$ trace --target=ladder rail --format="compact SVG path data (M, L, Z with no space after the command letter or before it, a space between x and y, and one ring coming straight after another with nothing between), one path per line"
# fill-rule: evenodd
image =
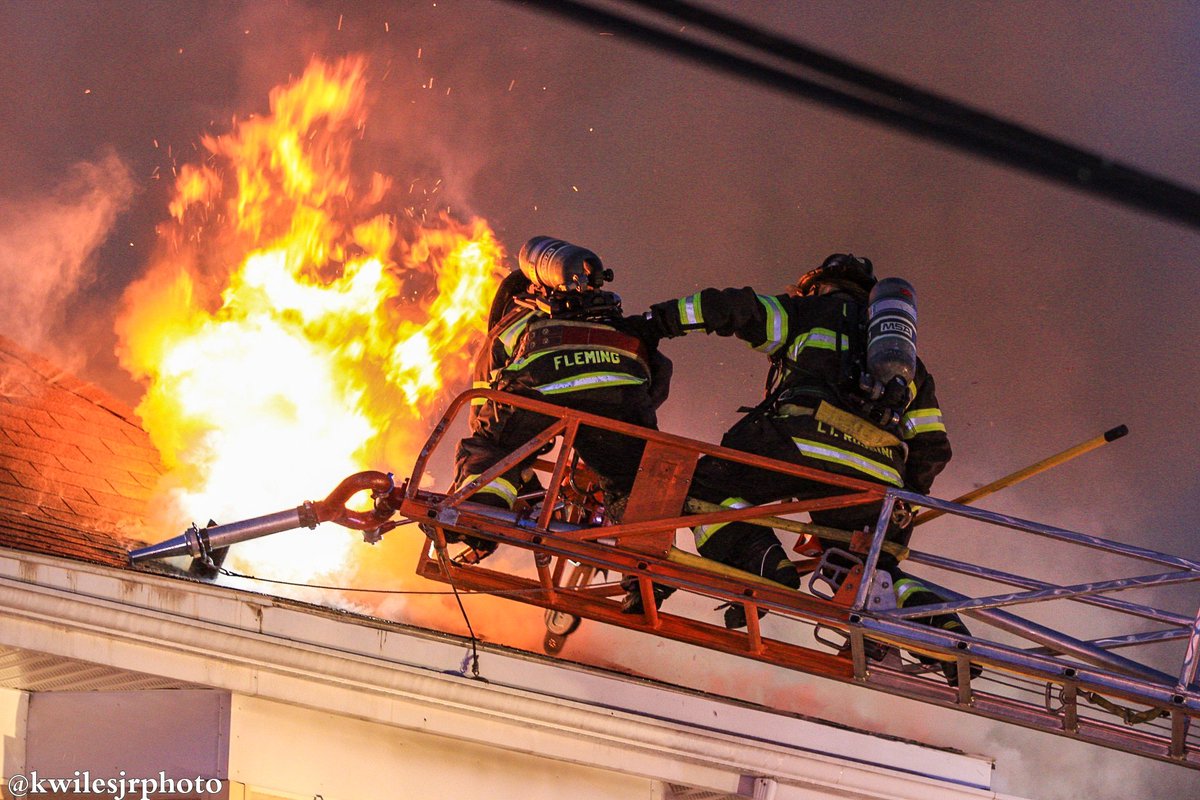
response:
M1048 586L1028 591L986 596L959 601L951 601L908 609L899 609L887 612L889 616L907 619L938 614L964 612L977 609L996 608L1052 600L1075 599L1110 592L1157 586L1167 586L1200 581L1200 573L1183 571L1061 586Z
M891 489L897 498L919 506L940 509L956 515L1065 542L1180 569L1200 571L1200 561L1162 553L1151 549L1121 543L1091 535L1079 533L1054 526L1042 524L1014 516L958 504L902 490Z
M1056 584L990 568L974 565L922 551L910 550L908 560L950 572L955 572L999 583L1035 589L1055 588ZM1191 626L1192 618L1161 609L1105 596L1079 595L1068 599L1151 620L1179 626Z
M1184 585L1200 580L1200 561L787 463L492 390L471 390L454 399L419 456L401 502L400 513L421 522L433 541L423 550L418 573L477 591L514 592L513 599L584 618L638 630L836 680L855 684L1200 769L1200 746L1191 720L1200 715L1200 696L1194 682L1200 667L1200 613L1195 618L1108 596L1129 589ZM742 508L674 514L594 527L557 522L561 483L570 475L571 442L582 425L672 448L828 484L830 496L812 500L785 500ZM892 505L900 500L988 526L1003 528L1164 567L1169 571L1064 585L919 551L910 551L910 562L1020 589L971 597L920 579L946 602L898 611L870 603ZM678 528L743 520L772 525L768 518L863 504L881 504L876 525L855 540L862 557L862 575L852 597L832 601L672 561L668 551ZM448 496L422 490L431 456L457 414L473 400L510 405L547 416L547 428L537 440ZM566 583L563 561L636 578L647 601L651 583L661 583L685 593L743 606L750 624L747 631L729 631L710 622L651 608L640 614L622 614L612 586L600 590ZM1004 610L1009 606L1069 602L1171 626L1170 630L1132 633L1090 640L1044 626ZM521 516L470 501L484 483L561 436L558 455L538 462L537 470L552 477L540 506ZM445 531L487 538L534 552L537 575L525 577L436 557L446 547ZM899 668L867 658L867 643L958 663L958 674L966 676L971 664L984 667L984 679L965 678L956 688L939 682L918 662ZM1187 650L1175 675L1111 651L1187 639ZM963 637L916 622L915 617L960 612L985 623L988 632ZM799 634L782 641L757 623L759 611L771 611L778 628L797 623ZM841 632L848 644L839 650L817 635L821 629ZM993 630L1035 646L1017 645L996 639ZM651 540L667 543L662 551L639 549ZM1104 714L1117 714L1136 726L1112 723ZM990 674L999 690L985 690Z

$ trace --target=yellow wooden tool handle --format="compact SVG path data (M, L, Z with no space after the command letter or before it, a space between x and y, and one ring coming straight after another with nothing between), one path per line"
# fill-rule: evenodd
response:
M1102 434L1008 475L956 498L953 502L962 505L968 505L976 500L1022 481L1028 478L1124 436L1129 432L1127 426L1119 425ZM944 511L933 509L919 514L914 521L914 526L922 524L943 515Z

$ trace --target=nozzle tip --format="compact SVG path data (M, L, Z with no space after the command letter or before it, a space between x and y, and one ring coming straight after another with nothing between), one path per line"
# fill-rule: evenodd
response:
M1122 424L1105 432L1104 436L1105 442L1111 442L1128 434L1128 428L1126 425Z

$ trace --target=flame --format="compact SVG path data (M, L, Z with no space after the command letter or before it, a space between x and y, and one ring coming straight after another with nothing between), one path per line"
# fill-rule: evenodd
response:
M483 331L503 252L483 220L458 221L447 214L397 214L391 179L377 173L356 180L351 148L364 129L367 105L365 60L350 57L335 64L315 59L298 79L271 92L269 114L242 121L224 135L204 136L205 163L180 168L163 239L165 252L127 292L118 324L121 363L147 387L138 411L171 473L171 486L159 502L165 519L232 521L298 505L302 500L321 498L346 475L364 469L406 470L427 434L438 403L464 385L472 344ZM272 536L235 548L249 566L297 581L340 572L349 567L356 534L326 525L300 547Z

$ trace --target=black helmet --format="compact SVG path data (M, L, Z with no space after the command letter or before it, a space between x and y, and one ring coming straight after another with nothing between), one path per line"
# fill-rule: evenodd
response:
M513 307L514 298L519 295L528 292L532 283L519 269L509 273L500 283L493 298L489 313L488 326L489 330L495 327L509 310Z
M812 293L818 285L833 283L856 288L866 293L878 282L873 273L873 266L870 259L857 257L851 254L832 254L818 267L802 275L791 289L793 294L802 296Z

